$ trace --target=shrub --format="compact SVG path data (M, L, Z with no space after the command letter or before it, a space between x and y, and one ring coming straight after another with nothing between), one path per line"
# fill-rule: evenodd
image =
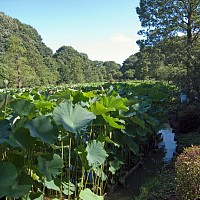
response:
M182 200L192 200L200 198L200 146L192 146L192 147L185 148L183 153L182 153L178 156L175 164L176 176L177 190Z
M179 113L178 119L179 127L179 132L182 133L187 133L197 130L199 127L200 121L200 117L199 112L196 108L190 107L183 107Z

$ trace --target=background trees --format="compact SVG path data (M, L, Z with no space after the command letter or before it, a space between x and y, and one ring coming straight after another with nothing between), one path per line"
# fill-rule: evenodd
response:
M0 13L0 83L0 87L4 87L4 80L9 80L9 87L16 87L41 86L58 83L77 83L90 82L109 81L120 80L123 74L120 70L121 66L113 61L91 61L86 54L79 52L72 47L64 45L59 48L55 53L42 42L42 38L34 28L28 25L22 23L18 20L5 15L4 13Z
M178 84L187 89L192 93L199 93L197 81L200 68L199 54L200 54L199 42L200 38L200 2L195 0L158 0L154 1L148 0L140 0L140 6L136 8L138 14L141 22L141 24L144 29L139 31L138 34L142 35L145 38L136 42L140 45L140 52L146 51L146 47L149 46L153 47L154 51L157 47L164 57L164 65L160 63L161 64L157 69L158 75L163 72L172 80L178 82Z

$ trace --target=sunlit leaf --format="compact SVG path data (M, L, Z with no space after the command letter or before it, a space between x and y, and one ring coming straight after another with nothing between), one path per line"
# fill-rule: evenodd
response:
M122 129L126 128L122 125L117 124L116 122L122 122L124 121L120 121L118 118L114 118L104 114L102 114L102 116L107 123L112 127L119 129Z
M83 200L103 200L104 199L103 196L99 196L93 193L90 189L86 188L87 189L81 190L79 197Z
M108 108L96 101L96 102L90 105L91 110L95 115L99 115L104 114L111 111L112 111L116 110L112 108Z
M127 108L124 104L124 100L121 98L113 96L109 97L105 96L103 98L103 105L108 108L114 108L116 110L124 110L124 111L128 110Z
M97 117L91 112L87 111L88 110L84 108L77 104L73 107L72 103L70 102L65 102L63 103L62 103L55 108L53 112L53 117L56 122L62 125L66 129L64 130L77 134L75 135L79 135L83 130L83 132L86 131L87 126L88 126L93 122L91 121Z
M94 140L89 143L88 144L86 148L87 154L88 152L87 157L87 159L89 163L90 166L98 166L104 163L106 159L106 152L103 147L103 144L101 142Z
M55 190L56 191L60 191L60 189L61 181L59 179L55 179L50 181L45 180L44 184L46 188L47 187L49 189Z

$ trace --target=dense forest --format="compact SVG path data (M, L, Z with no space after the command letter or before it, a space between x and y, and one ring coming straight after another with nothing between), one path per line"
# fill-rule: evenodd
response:
M122 76L120 69L120 65L113 61L101 62L103 61L91 61L86 54L80 53L70 46L61 46L55 53L42 42L42 38L34 28L8 16L3 13L0 13L0 44L1 42L0 51L0 85L1 87L8 83L8 87L26 87L46 85L50 84L69 83L98 82L116 80Z
M156 3L141 0L140 5L136 10L141 22L143 29L137 33L144 38L136 42L140 47L140 51L125 59L122 65L112 61L91 61L85 53L80 53L72 47L63 45L55 53L42 42L42 38L34 28L8 16L0 12L0 38L1 42L0 51L0 86L3 87L25 87L46 85L51 84L74 83L97 82L137 80L144 80L149 79L162 80L175 83L182 88L186 89L190 88L193 93L198 93L200 85L199 74L200 76L200 25L199 2L191 0L186 3L182 1L175 1L178 5L170 1L156 1Z

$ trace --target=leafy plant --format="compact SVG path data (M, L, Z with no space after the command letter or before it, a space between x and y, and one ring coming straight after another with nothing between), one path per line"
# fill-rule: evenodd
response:
M177 189L182 200L191 199L196 199L200 198L200 150L200 146L193 146L185 149L183 153L180 154L177 158L176 165L175 163L176 175L177 185Z

